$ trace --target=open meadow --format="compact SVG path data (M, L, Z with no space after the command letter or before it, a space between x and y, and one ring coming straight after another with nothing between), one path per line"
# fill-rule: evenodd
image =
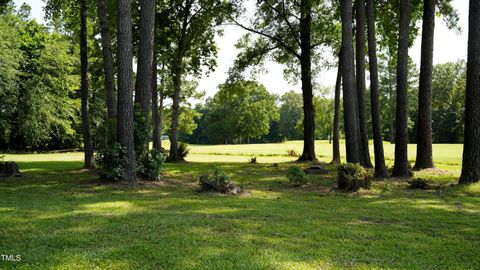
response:
M480 185L462 186L449 186L458 180L461 158L461 145L434 145L434 156L439 170L415 173L427 177L434 188L420 191L408 190L406 181L394 179L374 181L372 189L350 194L334 191L336 171L334 166L326 165L329 173L318 176L308 176L309 184L301 187L293 187L284 175L294 159L286 154L287 149L301 150L301 142L289 142L278 144L215 146L191 146L191 152L186 163L166 164L163 179L157 182L141 182L133 187L100 181L97 175L82 170L82 153L6 155L4 159L18 161L24 176L0 181L0 250L2 254L21 255L21 262L0 262L0 269L347 269L480 269ZM198 193L198 176L219 167L247 192L239 196L230 196L211 193ZM327 162L330 158L330 144L322 141L318 145L320 159ZM251 155L257 156L260 164L247 164ZM393 147L386 144L387 157L392 158ZM272 162L284 162L275 167ZM410 157L415 153L411 145Z

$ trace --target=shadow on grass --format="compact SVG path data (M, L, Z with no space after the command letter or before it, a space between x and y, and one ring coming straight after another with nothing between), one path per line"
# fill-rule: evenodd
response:
M217 164L167 164L167 178L178 184L153 187L119 188L114 185L101 185L91 184L96 175L74 172L38 172L18 182L14 179L0 182L0 248L1 252L23 255L20 263L0 262L0 268L49 269L53 268L78 269L257 269L393 268L398 269L480 268L478 245L480 241L480 199L476 197L442 197L422 192L410 192L385 196L366 197L337 194L326 196L296 191L280 185L271 191L268 187L281 180L288 164L277 166L260 165L222 164L222 168L239 182L249 182L257 191L250 197L237 197L208 194L196 194L190 183L196 180L197 175L214 168Z
M83 166L83 161L19 161L18 164L22 172L56 171L64 171L81 169Z

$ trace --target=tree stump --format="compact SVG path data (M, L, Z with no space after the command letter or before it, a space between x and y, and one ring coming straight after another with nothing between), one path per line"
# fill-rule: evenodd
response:
M13 176L17 177L21 176L17 163L13 162L3 162L1 163L0 164L0 177L11 177Z

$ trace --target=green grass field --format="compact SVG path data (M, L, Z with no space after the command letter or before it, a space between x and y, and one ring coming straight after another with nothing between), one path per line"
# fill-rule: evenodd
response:
M204 162L245 163L253 156L257 157L259 163L270 163L291 162L296 160L296 158L287 156L287 150L294 150L301 155L303 147L303 141L290 141L282 143L241 145L189 145L190 153L186 160L190 162ZM39 169L44 170L52 170L73 169L82 167L83 153L78 152L76 153L40 154L5 154L5 160L14 160L21 163L25 170ZM433 146L434 160L438 168L458 173L461 168L463 146L459 144L437 144ZM326 141L316 141L316 148L317 156L320 161L327 162L331 161L332 153L332 146ZM392 166L394 155L394 145L385 141L384 148L387 165ZM409 160L413 163L415 159L416 151L416 145L409 145L408 150L409 156ZM345 149L342 141L341 154L344 160ZM164 140L163 144L167 149L169 146L169 142ZM373 145L370 150L373 159Z
M461 162L461 145L434 145L435 163L441 170L415 173L428 178L434 189L424 191L408 190L406 181L395 179L375 181L370 191L363 190L355 194L342 194L331 189L335 184L335 167L327 166L330 172L322 176L310 176L308 186L294 187L287 181L285 174L293 159L285 155L288 149L302 150L300 141L279 144L219 146L191 146L190 162L166 165L164 179L158 182L143 182L134 187L101 182L95 174L81 171L82 153L6 155L5 159L18 161L25 176L0 181L0 254L21 255L21 262L0 261L0 269L480 269L480 185L456 186ZM229 196L207 193L198 193L198 176L210 171L219 166L237 183L249 192L240 196ZM317 149L321 160L330 161L330 146L325 142L318 142ZM250 155L256 155L262 164L247 164ZM386 152L390 160L393 155L393 146L386 144ZM415 154L413 145L409 150L412 160ZM268 163L287 161L275 167Z

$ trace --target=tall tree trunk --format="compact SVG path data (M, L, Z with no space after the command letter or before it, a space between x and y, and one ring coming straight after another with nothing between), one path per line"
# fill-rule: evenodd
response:
M93 168L93 148L90 128L89 107L89 100L88 77L88 61L87 28L87 0L80 0L80 20L81 24L80 39L80 48L81 70L81 101L82 123L84 146L84 168L89 169Z
M365 34L366 30L365 27L366 22L365 19L365 0L356 0L356 51L356 82L358 106L359 128L360 135L359 148L361 156L361 162L362 166L369 168L373 167L370 156L369 149L368 124L365 101L366 92L365 71Z
M104 84L106 95L107 114L108 130L107 143L109 143L116 140L116 127L117 107L117 103L115 95L115 77L114 64L112 50L112 40L109 28L109 20L105 0L97 0L97 9L101 33L101 40L103 57L104 73L105 77Z
M342 49L343 67L342 71L343 85L343 94L344 116L347 162L354 163L360 163L361 157L359 150L358 118L357 115L355 85L353 42L352 21L352 0L341 0L342 32Z
M464 184L476 182L480 181L480 2L477 0L470 0L469 23L468 59L467 64L467 82L466 89L465 112L464 146L462 171L459 183Z
M375 177L382 178L388 176L388 172L385 164L383 144L381 118L380 119L379 93L378 64L377 55L376 40L375 17L375 4L374 0L367 0L367 13L368 35L368 47L369 57L370 79L371 103L372 122L375 162Z
M425 0L424 3L421 54L421 59L419 91L418 108L417 135L417 149L416 162L414 168L417 169L434 168L432 153L432 84L433 62L434 39L435 19L435 8L436 0Z
M301 161L313 161L317 160L315 152L315 115L313 103L313 90L311 78L311 20L312 22L311 13L311 0L301 0L301 7L300 35L301 43L301 56L300 60L301 64L301 75L303 98L304 122L304 147L303 152L299 159Z
M174 74L173 78L174 86L174 91L172 107L172 117L171 126L170 143L171 141L169 155L168 161L172 162L180 160L178 154L179 136L179 117L180 99L181 89L182 75L181 68L183 64L183 58L180 52L177 57L176 65Z
M118 112L117 135L118 142L126 149L126 155L123 180L134 182L136 180L135 161L134 132L133 109L133 82L132 78L133 74L132 63L133 58L132 25L131 0L118 0L117 13L117 19L118 61Z
M162 145L163 126L164 112L165 89L165 88L164 67L162 67L162 73L160 81L159 102L159 106L158 125L158 130L160 138L159 145L160 149L165 150Z
M335 88L334 107L335 105L334 112L333 135L333 155L332 164L341 164L340 149L340 125L341 101L342 67L343 63L342 58L342 52L340 52L338 58L338 68L336 81Z
M392 175L399 177L410 177L407 146L408 142L408 57L409 35L410 13L410 0L400 0L400 17L398 42L397 79L397 93L396 116L395 156L395 161Z
M154 48L155 11L156 5L155 0L140 0L140 25L139 30L140 34L139 43L139 51L135 91L135 97L136 109L141 110L141 114L136 114L137 117L141 115L136 121L139 127L136 131L140 134L136 134L136 149L141 152L148 151L149 143L151 137L150 126L150 107L152 95L152 71Z
M152 87L152 116L153 134L152 138L153 142L153 148L160 152L162 151L161 142L161 134L159 124L159 114L158 97L157 68L158 64L157 59L156 45L154 45L154 51L152 69L152 81L151 79Z
M183 67L183 63L185 51L186 42L185 38L187 32L188 20L192 3L192 2L187 1L183 18L182 27L178 41L178 45L176 57L175 62L173 69L173 79L174 89L172 107L172 113L170 141L170 148L168 160L172 163L181 159L178 155L179 137L179 121L181 89L182 85Z

